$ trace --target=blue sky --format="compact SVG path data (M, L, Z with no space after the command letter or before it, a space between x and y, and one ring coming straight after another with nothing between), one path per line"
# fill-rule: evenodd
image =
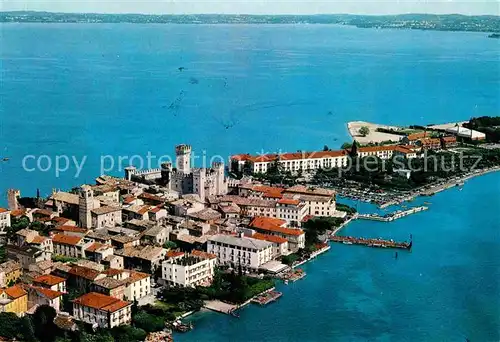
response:
M73 12L126 13L178 14L194 13L285 14L349 13L358 14L387 14L410 13L436 13L489 14L500 15L500 2L496 0L471 0L467 1L459 0L387 0L383 1L371 0L317 0L295 1L271 0L168 0L65 0L0 0L0 7L2 11L19 10L27 10Z

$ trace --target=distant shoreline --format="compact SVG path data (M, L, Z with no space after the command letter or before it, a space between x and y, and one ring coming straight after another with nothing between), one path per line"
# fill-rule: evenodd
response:
M351 26L359 28L392 29L401 29L468 32L500 33L500 16L492 15L484 15L472 16L452 14L439 15L431 14L370 15L336 14L290 15L269 15L261 14L257 15L245 14L188 14L184 15L172 14L114 14L92 13L68 13L25 11L5 11L0 13L0 23L77 23L81 24L90 23L102 23L168 24L303 24L307 25L316 24Z

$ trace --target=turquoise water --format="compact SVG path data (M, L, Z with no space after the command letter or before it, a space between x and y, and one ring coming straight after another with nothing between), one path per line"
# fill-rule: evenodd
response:
M317 25L299 26L241 25L39 25L1 25L0 154L10 157L9 162L0 162L0 194L10 187L20 188L25 195L34 195L37 187L46 195L54 187L66 188L91 181L100 173L100 155L122 156L171 154L175 143L190 143L199 154L205 148L207 155L281 150L288 151L321 149L325 144L335 148L348 139L346 121L359 120L396 124L446 122L499 112L498 86L500 79L498 41L477 33L376 30ZM331 251L306 266L307 278L283 288L284 294L280 301L265 308L250 307L242 311L240 320L212 313L194 315L196 330L176 337L177 341L364 341L465 341L498 341L500 337L499 192L500 174L492 174L469 181L462 192L455 189L431 197L431 210L390 223L353 222L341 234L408 239L411 232L416 245L411 253L400 252L396 261L392 251L333 244ZM55 156L63 154L87 159L79 178L75 178L75 166L56 178L55 170L26 172L21 165L26 154ZM375 210L370 205L362 204L362 211ZM117 166L110 173L121 175ZM2 194L0 205L6 204Z
M303 280L279 288L285 295L277 302L263 308L252 305L242 310L240 320L216 313L201 313L193 317L195 328L191 333L175 335L176 341L359 341L465 341L466 337L473 341L498 341L500 337L500 230L498 211L500 207L500 173L495 173L468 181L463 190L453 189L428 198L431 210L388 223L356 221L341 231L342 235L391 238L398 240L409 240L409 234L413 235L414 245L411 252L399 251L395 260L393 250L377 249L351 245L332 244L330 251L303 267L308 274ZM420 198L415 204L424 202Z
M466 119L473 115L497 114L499 107L498 86L500 78L498 41L482 33L430 32L403 30L377 30L318 25L181 25L1 24L0 154L11 158L0 164L0 194L10 187L20 188L25 195L34 195L38 186L45 195L54 187L64 188L92 181L100 171L100 155L128 156L172 154L175 143L190 143L199 155L205 149L208 156L277 151L316 150L325 146L338 147L349 138L346 127L347 121L358 120L397 124L444 122ZM47 154L54 160L56 155L87 157L83 170L76 180L74 164L57 178L54 170L25 172L22 167L23 157L29 155ZM116 164L111 173L123 175ZM31 159L27 166L32 168L36 165Z

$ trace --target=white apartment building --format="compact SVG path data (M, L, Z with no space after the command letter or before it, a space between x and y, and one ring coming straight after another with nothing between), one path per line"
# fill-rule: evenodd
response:
M92 239L75 236L66 235L62 234L57 234L52 237L52 241L55 254L59 255L63 255L68 257L81 258L85 258L85 250L95 242Z
M260 267L273 259L273 244L269 242L245 237L238 237L227 235L219 234L210 237L207 242L207 252L216 255L219 264L237 267L240 265L244 268L258 269Z
M121 325L131 323L131 309L132 303L102 294L94 292L90 292L73 300L73 314L74 318L83 322L102 328L112 328Z
M253 173L267 173L271 163L279 162L282 169L286 171L296 172L300 171L305 172L315 170L322 168L328 168L346 166L348 162L348 152L344 150L337 151L298 152L294 153L274 154L270 154L259 156L252 156L247 154L231 156L232 165L236 165L241 172L247 163Z
M5 229L6 228L11 226L11 222L10 211L6 209L2 208L0 208L0 232L4 231Z
M213 254L206 253L204 252L194 251L194 253L184 255L181 257L168 259L162 263L162 279L168 284L176 286L188 287L203 286L209 286L212 281L217 257Z
M125 297L127 300L134 301L147 296L151 294L151 278L150 274L145 273L131 270L126 270L123 272L128 274L126 280Z

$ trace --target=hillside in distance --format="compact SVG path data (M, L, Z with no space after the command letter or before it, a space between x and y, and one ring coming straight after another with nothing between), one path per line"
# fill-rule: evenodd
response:
M183 24L327 24L350 25L362 28L388 28L454 31L500 32L500 16L469 16L454 14L445 15L419 14L388 15L378 16L337 14L309 15L232 15L210 14L174 15L121 14L75 13L63 13L20 11L13 12L0 12L0 22L35 23L160 23Z

